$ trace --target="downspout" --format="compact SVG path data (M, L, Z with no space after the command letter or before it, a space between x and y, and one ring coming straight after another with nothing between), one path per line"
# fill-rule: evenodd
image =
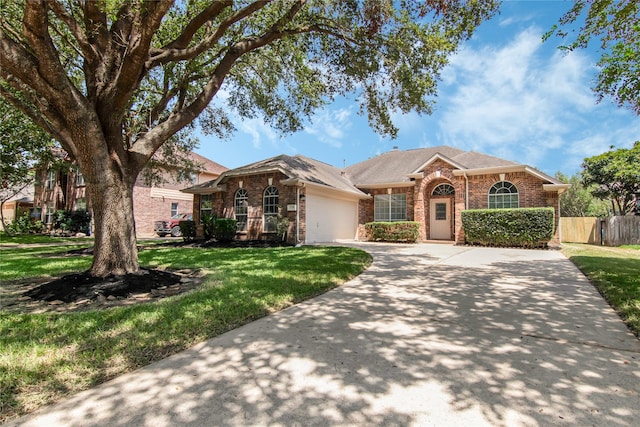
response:
M468 210L469 208L469 190L468 177L466 173L465 171L463 175L465 179L465 210Z
M300 221L300 187L296 185L296 202L297 206L296 211L296 244L300 244L300 235L299 231Z

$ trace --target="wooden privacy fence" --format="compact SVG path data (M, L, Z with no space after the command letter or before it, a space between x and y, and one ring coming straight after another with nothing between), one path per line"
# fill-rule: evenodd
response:
M640 216L616 216L607 218L585 217L560 217L561 237L562 242L597 244L611 246L615 246L631 244L640 244Z

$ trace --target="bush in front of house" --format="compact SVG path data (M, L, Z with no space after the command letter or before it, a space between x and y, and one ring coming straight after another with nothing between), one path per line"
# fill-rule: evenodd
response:
M234 239L237 231L237 220L230 218L219 218L215 220L214 235L215 239L219 242L228 242Z
M545 247L553 237L554 231L555 213L553 207L541 208L495 209L466 210L462 212L461 217L466 243L487 246Z
M183 220L178 223L182 236L184 241L190 241L195 240L196 236L196 225L195 221L191 220Z
M205 240L213 239L215 232L215 227L217 218L218 219L217 215L213 214L204 214L201 219L201 222L203 226L203 231Z
M370 241L403 242L415 243L419 237L419 223L414 221L399 221L397 222L373 222L365 224L366 238Z
M72 211L66 210L61 210L55 211L53 227L56 230L61 230L66 233L76 233L80 232L84 233L88 233L91 222L91 214L86 210L81 209Z
M24 214L18 217L13 221L7 225L8 231L12 234L33 234L42 233L46 228L45 224L40 220L35 220L30 216L29 212L25 212Z

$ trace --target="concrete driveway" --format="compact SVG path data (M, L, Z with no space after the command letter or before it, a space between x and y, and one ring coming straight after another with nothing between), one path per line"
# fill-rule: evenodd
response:
M150 426L277 425L324 426L332 425L535 426L564 425L637 426L640 419L640 343L578 270L560 252L460 247L445 245L402 245L360 244L374 256L373 266L350 283L312 300L250 324L167 359L87 391L17 422L26 426Z

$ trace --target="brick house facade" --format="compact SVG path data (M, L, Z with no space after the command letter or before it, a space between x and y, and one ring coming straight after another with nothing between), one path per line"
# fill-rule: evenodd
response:
M166 182L161 185L150 185L145 183L143 177L139 176L134 186L133 192L134 216L137 237L154 237L154 221L171 218L172 214L181 213L192 213L193 203L193 196L181 191L186 186L196 183L206 182L218 177L226 168L195 153L191 153L192 160L201 165L203 170L195 176L192 184L176 182L168 173L164 178ZM41 219L47 226L51 227L53 213L58 210L72 210L91 209L91 203L84 180L77 168L71 164L63 167L51 168L42 168L37 170L34 188L34 207L39 210Z
M495 207L553 207L555 211L556 229L552 242L559 243L559 196L568 186L529 166L474 152L467 152L451 147L444 146L403 151L395 150L343 169L339 169L302 156L279 156L225 172L215 180L183 191L194 194L194 213L202 210L202 200L207 200L205 206L220 217L236 217L234 200L240 189L246 190L248 211L248 228L239 232L238 238L261 239L270 237L270 232L265 230L265 214L263 209L266 188L275 187L279 193L278 215L289 220L288 240L297 243L308 243L362 238L366 223L376 221L415 221L419 223L419 240L446 240L464 244L464 234L460 213L467 209L483 209Z

